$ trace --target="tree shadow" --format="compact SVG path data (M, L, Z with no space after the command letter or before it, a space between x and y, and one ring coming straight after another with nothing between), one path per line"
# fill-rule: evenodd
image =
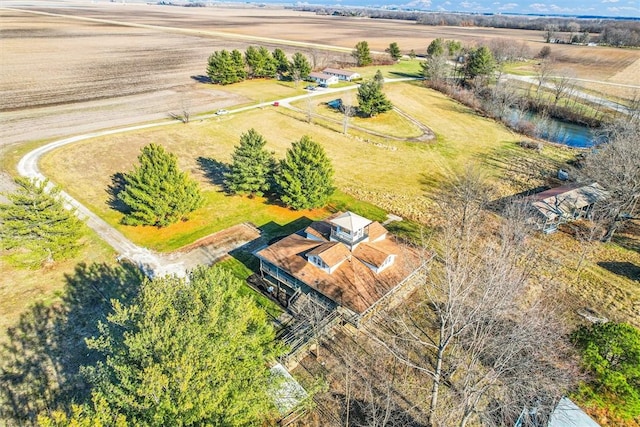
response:
M356 427L366 425L384 425L412 427L427 427L427 425L418 421L407 412L397 407L385 407L381 405L376 405L371 402L362 399L350 398L349 410L347 415L347 406L344 405L340 414L342 425L346 425ZM341 393L335 393L332 397L338 401L347 402L347 397Z
M613 237L613 242L622 247L626 249L634 251L640 253L640 220L630 220L628 221L624 221L623 225Z
M16 425L34 425L39 413L57 408L67 408L72 403L81 403L87 400L90 390L86 380L81 373L81 367L94 365L102 359L99 354L86 348L85 339L98 334L98 321L104 322L111 311L111 300L129 301L136 295L143 278L138 268L130 264L124 264L114 267L104 264L80 264L76 266L74 273L65 275L66 284L61 303L51 304L38 302L21 315L19 322L7 330L8 341L0 347L0 418L12 422Z
M404 72L392 71L388 73L393 76L395 78L422 78L423 76L418 73L412 73Z
M225 174L229 172L229 166L224 163L218 161L214 159L205 157L198 157L197 162L200 168L204 173L206 178L213 184L222 187L226 193L227 189L224 183Z
M192 79L199 83L208 84L208 83L212 83L211 78L205 75L192 75L191 78Z
M111 176L111 184L107 188L106 192L110 195L107 203L109 207L120 212L124 214L130 213L130 210L128 206L117 197L125 188L126 182L125 178L125 174L121 172L117 172Z
M625 277L631 280L640 282L640 267L632 263L628 262L603 262L605 261L597 263L599 266L611 272L620 276Z

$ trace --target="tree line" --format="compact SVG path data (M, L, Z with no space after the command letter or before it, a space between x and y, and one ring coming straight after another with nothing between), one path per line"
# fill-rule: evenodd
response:
M281 201L285 206L298 210L324 206L333 192L333 168L321 145L304 136L287 150L285 158L277 162L272 153L265 149L266 141L254 128L240 136L240 144L235 148L229 170L224 175L224 186L229 193L256 196L270 195ZM124 204L122 223L129 225L145 225L164 227L177 222L187 220L190 213L201 207L204 202L201 189L195 181L177 167L177 157L158 144L150 144L142 148L137 164L131 172L118 175L121 182L115 197Z
M207 74L213 83L226 85L254 78L273 78L277 77L290 79L296 82L306 79L311 71L311 66L307 57L299 52L294 53L290 61L284 51L278 47L271 52L263 46L249 46L243 54L237 49L230 51L225 49L213 52L208 59Z
M582 17L578 19L572 18L550 17L513 16L505 15L471 14L447 12L398 11L367 8L328 8L321 6L305 5L294 8L297 10L308 11L323 15L366 17L377 19L393 19L414 21L418 24L436 26L482 27L545 31L548 26L553 26L559 31L569 33L576 24L580 26L583 32L599 34L590 41L598 43L620 47L635 47L640 46L640 24L637 20L625 18L595 17Z
M551 117L596 128L616 117L619 112L610 110L597 103L592 103L582 98L576 88L576 82L569 70L560 68L554 58L552 46L546 45L534 56L537 60L536 67L535 83L524 90L510 78L503 78L503 70L506 64L531 58L533 56L526 45L510 43L503 40L492 40L477 47L464 47L458 41L438 38L433 40L427 49L422 69L427 85L446 94L476 110L490 117L503 121L506 125L526 135L534 137L552 133L553 128L544 117ZM629 104L630 117L637 109L638 99L632 99ZM530 120L526 114L527 110L539 113L534 121Z

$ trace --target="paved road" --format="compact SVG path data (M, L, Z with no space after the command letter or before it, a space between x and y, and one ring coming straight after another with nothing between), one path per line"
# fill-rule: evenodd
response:
M149 276L162 276L168 274L185 275L187 270L194 266L188 254L184 254L184 258L156 253L135 244L67 193L63 191L61 194L69 205L76 208L80 217L86 218L87 224L104 240L118 252L120 257L128 259L140 266ZM175 124L176 120L161 122L95 132L55 141L40 147L30 152L22 158L18 164L18 172L21 176L43 180L47 179L39 168L38 163L41 156L60 147L81 141L102 136ZM342 92L354 89L358 85L350 85L345 87L335 88L326 88L279 100L279 105L285 108L292 108L291 103L300 100L323 95ZM228 114L236 114L253 109L267 107L273 105L272 101L229 110ZM387 79L384 83L389 83L416 80L416 78ZM192 120L199 120L214 117L215 113L208 115L195 116Z
M146 274L152 277L173 274L184 276L188 270L194 267L193 256L187 253L177 257L154 252L135 244L70 195L64 191L60 194L65 200L69 207L75 207L80 217L86 220L87 225L95 231L99 236L119 253L119 258L125 258L130 260L140 267ZM40 147L26 154L19 162L17 167L18 173L22 176L43 181L47 179L39 168L39 159L45 154L60 147L81 141L102 136L175 124L178 120L170 120L161 122L95 132L58 140ZM280 100L280 105L286 108L292 102L310 97L319 96L329 93L336 93L354 89L357 85L351 85L347 87L335 88L328 88ZM236 114L248 110L270 106L274 102L265 102L254 105L231 110L228 114ZM195 116L193 120L207 119L216 115ZM410 78L388 80L389 83L411 80ZM246 242L237 242L238 246ZM210 253L209 258L214 258ZM226 248L226 252L232 248ZM220 250L215 253L219 254Z
M632 112L628 107L618 103L605 99L588 94L573 87L573 93L578 97L588 101L623 113L629 116ZM509 79L523 81L534 85L538 85L539 81L537 77L527 76L521 76L509 74L503 74L503 77ZM633 88L640 90L640 86L632 85L618 84L582 79L572 79L577 80L601 83L602 84L608 84ZM547 88L553 89L554 87L552 83L546 82L543 86ZM560 78L562 77L555 77L551 76L547 79Z
M140 266L146 274L152 277L170 274L185 275L186 270L183 264L168 261L161 255L136 245L66 192L61 193L69 207L75 207L80 217L86 220L87 225L95 231L99 236L119 253L119 257L128 259ZM17 167L18 173L22 176L42 180L47 179L39 169L38 163L41 156L62 146L96 137L124 132L172 124L173 121L124 128L120 129L91 133L55 141L31 151L20 160Z

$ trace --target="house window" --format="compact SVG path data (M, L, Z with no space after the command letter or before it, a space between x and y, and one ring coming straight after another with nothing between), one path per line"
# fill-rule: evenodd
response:
M315 256L311 256L309 259L310 262L318 267L325 269L328 269L329 267L322 259L314 255Z

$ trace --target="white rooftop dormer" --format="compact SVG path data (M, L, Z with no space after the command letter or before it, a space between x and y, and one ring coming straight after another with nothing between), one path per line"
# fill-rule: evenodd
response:
M350 250L353 250L357 244L363 241L368 241L368 227L372 222L372 221L349 211L329 220L331 224L331 233L330 240L342 242L348 246Z

